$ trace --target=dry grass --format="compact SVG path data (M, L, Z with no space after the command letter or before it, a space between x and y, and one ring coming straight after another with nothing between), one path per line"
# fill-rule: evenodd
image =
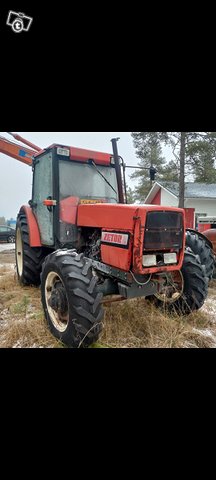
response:
M206 329L213 328L213 325L207 314L201 311L192 314L187 317L182 317L166 314L155 307L145 299L138 299L111 305L109 309L106 309L105 316L105 326L101 341L107 344L111 347L126 348L136 347L141 348L202 348L213 347L216 343L216 328L215 331L215 340L209 336L205 336L203 332Z
M44 321L44 317L42 312L40 298L40 290L38 289L29 287L21 288L16 279L12 273L5 273L4 278L0 277L0 348L13 348L17 347L28 348L51 348L62 347L62 344L55 339L51 334Z
M186 317L171 316L158 309L145 299L138 299L114 303L105 308L104 329L99 343L93 346L97 348L103 347L114 348L211 348L216 346L216 325L214 321L214 314L210 315L207 311L216 297L216 281L212 281L209 291L210 298L207 302L207 307ZM28 287L22 288L18 284L15 273L11 268L10 262L0 268L0 348L58 348L63 346L50 333L44 321L40 298L40 289ZM1 256L0 263L3 263Z

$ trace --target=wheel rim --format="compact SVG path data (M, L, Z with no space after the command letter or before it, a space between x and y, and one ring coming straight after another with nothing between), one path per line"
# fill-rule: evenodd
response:
M15 239L15 237L14 236L10 236L9 238L8 236L8 242L10 243L14 243Z
M184 290L184 279L181 271L176 271L172 272L168 272L165 276L165 282L160 288L160 284L159 287L160 290L156 293L154 295L157 299L165 303L171 304L176 302L182 295Z
M68 301L66 291L62 280L59 275L55 272L50 271L48 274L45 283L45 297L46 305L50 319L56 329L60 332L64 332L67 328L69 321L69 316Z
M19 228L17 229L16 240L16 256L17 268L19 276L21 277L23 272L23 249L21 232Z

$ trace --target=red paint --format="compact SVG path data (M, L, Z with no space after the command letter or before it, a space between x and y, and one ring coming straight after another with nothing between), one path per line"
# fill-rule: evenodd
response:
M69 158L73 161L87 162L89 159L93 159L96 164L103 165L110 165L110 161L112 155L108 153L100 152L84 149L56 144L53 144L46 148L51 149L55 147L66 148L64 149L69 149L70 153L70 157L66 157L64 158ZM42 153L42 151L36 153L35 157L36 157Z
M155 196L151 202L152 205L161 205L161 187L158 192L157 192Z
M206 230L211 229L211 224L209 223L204 224L202 223L198 223L198 231L201 233L205 232Z
M89 160L89 159L93 159L96 164L106 165L110 165L111 154L99 152L78 148L70 147L70 159L72 160L83 161L85 162Z
M211 226L209 230L205 230L204 233L204 234L211 242L213 246L213 250L215 255L216 255L216 228L211 228ZM201 223L199 226L205 226L206 228L207 224L201 225Z
M182 213L183 217L183 224L185 229L185 210L176 208L151 205L142 206L114 204L100 204L96 205L78 205L78 212L77 225L83 227L101 228L105 231L111 230L110 232L115 230L120 233L130 233L130 241L133 242L133 252L129 250L113 246L105 245L101 245L102 259L103 262L116 267L126 270L131 263L132 256L133 254L133 272L141 274L179 270L182 266L184 254L185 240L185 235L183 241L183 246L178 259L178 263L176 266L156 267L143 268L142 263L144 232L144 228L146 221L146 216L149 211L178 211Z
M60 221L62 221L69 224L74 224L74 226L77 222L77 212L79 201L79 197L72 197L72 196L60 201L60 209L59 213L60 217Z
M99 228L108 229L119 231L124 230L133 230L133 216L136 215L137 206L133 205L109 204L105 203L104 204L78 205L78 215L77 222L78 226L86 226Z
M24 210L25 214L26 214L29 232L29 242L31 247L40 247L42 246L41 242L39 229L36 218L35 217L33 213L31 208L28 206L22 206L20 210Z
M32 165L32 160L33 156L37 153L36 151L31 149L24 146L22 146L1 137L0 140L0 152L13 158L14 158L19 161L28 165ZM25 157L19 154L20 150L25 151L26 155Z
M185 208L185 212L186 228L196 229L195 228L195 209L193 208Z
M50 200L46 199L43 201L43 205L48 207L49 206L56 206L57 203L56 200Z
M101 254L102 262L106 264L122 270L128 271L130 268L131 260L132 256L131 251L131 241L128 249L123 249L123 248L106 245L102 244L101 247Z
M19 141L23 143L24 143L32 148L37 151L41 151L42 150L41 147L39 147L32 143L27 140L19 135L15 133L14 134L11 132L6 132L9 134Z

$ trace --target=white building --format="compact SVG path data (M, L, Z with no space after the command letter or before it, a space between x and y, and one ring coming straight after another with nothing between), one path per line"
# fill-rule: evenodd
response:
M190 224L193 214L193 220L195 214L195 223L197 226L197 218L207 216L216 216L216 184L194 183L185 183L185 203L186 217ZM178 207L179 184L176 182L171 182L159 181L154 183L154 184L147 196L145 200L145 204L151 204Z

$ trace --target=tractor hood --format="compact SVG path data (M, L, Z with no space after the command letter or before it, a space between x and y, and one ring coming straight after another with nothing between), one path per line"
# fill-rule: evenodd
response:
M183 218L185 214L183 209L153 205L136 205L116 204L112 204L98 204L78 205L78 212L77 225L81 227L105 228L110 229L133 230L134 222L138 217L141 221L141 225L145 226L146 216L149 211L169 211L182 213Z

